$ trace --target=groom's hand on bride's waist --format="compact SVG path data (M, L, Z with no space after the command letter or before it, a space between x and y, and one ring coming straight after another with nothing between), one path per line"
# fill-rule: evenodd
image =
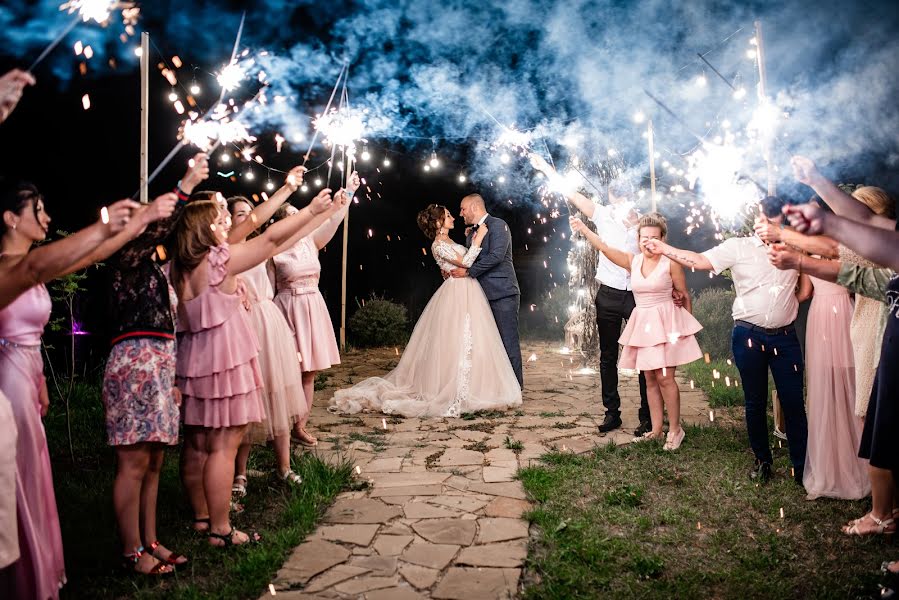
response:
M451 276L455 278L460 278L465 277L469 274L467 268L457 267L450 272Z

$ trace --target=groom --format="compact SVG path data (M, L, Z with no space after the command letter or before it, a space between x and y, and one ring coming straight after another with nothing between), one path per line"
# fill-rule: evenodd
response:
M471 267L453 269L452 277L473 277L479 282L488 300L506 351L519 383L523 387L522 361L518 331L520 300L520 291L513 265L511 235L507 224L501 219L488 215L483 198L477 194L470 194L462 199L460 213L469 229L466 239L466 246L469 246L477 228L484 224L488 229L488 233L481 243L481 251Z

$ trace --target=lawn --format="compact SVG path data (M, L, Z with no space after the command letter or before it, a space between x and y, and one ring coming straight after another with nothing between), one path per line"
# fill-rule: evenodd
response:
M114 474L114 455L104 442L103 415L98 386L83 383L76 386L72 402L74 463L70 456L62 404L55 399L46 422L53 463L56 494L62 529L68 581L63 590L63 598L133 598L138 599L175 598L258 598L290 553L314 527L320 516L338 493L349 485L352 478L350 465L329 466L308 453L294 460L293 469L305 480L299 490L291 490L270 475L275 466L274 454L269 448L260 448L251 455L250 468L263 472L264 476L250 478L245 512L232 520L236 527L260 532L264 540L260 545L223 550L210 547L205 538L194 533L189 526L192 517L179 481L177 448L168 453L160 484L158 517L160 538L167 547L190 556L191 562L178 569L176 575L162 580L126 574L118 568L120 552L111 498L111 490Z
M535 505L528 517L538 533L531 541L524 595L525 599L626 598L863 598L876 593L880 561L896 557L897 551L879 539L848 538L839 531L839 525L869 509L868 501L805 500L805 492L790 479L786 449L775 448L775 476L768 485L758 486L747 477L752 461L742 427L688 427L685 443L677 453L664 452L657 443L602 447L587 455L548 453L539 465L521 470L518 474Z

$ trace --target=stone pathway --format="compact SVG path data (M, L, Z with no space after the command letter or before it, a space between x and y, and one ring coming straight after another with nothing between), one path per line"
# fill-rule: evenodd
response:
M523 406L518 411L458 419L400 419L376 415L338 416L325 410L333 391L392 369L401 350L356 351L345 355L343 364L329 372L328 388L318 392L310 424L321 443L315 452L328 461L349 457L356 466L356 478L370 482L367 490L341 493L314 533L293 552L261 599L270 598L273 590L279 599L354 598L377 600L516 598L528 541L528 523L521 516L531 507L515 474L550 449L579 453L610 442L629 443L637 423L639 396L636 376L620 376L623 428L609 434L598 434L597 427L603 416L597 373L582 371L579 359L560 354L558 344L524 343L525 385ZM682 382L682 414L684 423L709 423L709 408L703 393Z

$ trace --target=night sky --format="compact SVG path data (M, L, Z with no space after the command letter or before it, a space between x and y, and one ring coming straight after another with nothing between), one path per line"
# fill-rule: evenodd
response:
M271 53L265 69L290 110L250 127L266 165L282 171L301 163L310 139L309 118L323 108L343 60L350 62L349 94L353 105L370 110L372 130L367 137L372 159L357 166L366 182L350 215L348 312L373 291L400 302L416 317L442 279L432 259L421 251L430 245L414 224L417 211L430 203L444 204L456 215L461 196L476 190L486 197L489 211L511 225L525 326L543 322L540 306L546 290L566 282L567 226L564 215L543 225L535 215L548 216L534 171L514 151L508 164L497 161L497 123L540 130L542 139L532 145L550 152L560 166L577 154L588 167L616 147L637 186L648 188L645 143L631 117L636 109L655 117L660 176L662 159L684 155L695 143L690 131L711 136L724 118L740 121L749 109L731 109L731 92L697 61L696 52L706 53L732 83L754 85L755 66L743 56L755 16L765 19L770 95L791 111L789 150L808 153L836 180L878 184L899 192L893 168L899 161L897 9L894 2L870 2L858 7L839 2L812 2L777 8L764 3L709 2L674 9L657 2L565 2L518 0L511 2L352 2L322 3L261 1L249 2L144 2L137 30L149 30L155 45L151 69L150 170L173 147L181 120L167 97L172 90L155 65L178 55L185 65L177 73L184 89L194 81L203 89L196 99L202 110L219 92L212 74L228 60L242 9L248 11L242 48ZM138 37L119 43L120 21L107 28L81 24L34 73L39 80L1 129L3 158L0 174L35 182L44 193L54 229L73 230L94 219L99 207L137 190L139 142L139 75L133 51ZM69 20L52 2L11 2L0 8L0 70L26 66ZM265 191L266 169L236 160L220 163L221 150L212 158L212 176L203 188L248 195ZM322 255L322 288L335 321L339 316L341 230ZM714 243L710 227L684 235L682 198L659 203L672 222L670 241L702 251ZM77 310L102 347L103 276L96 272ZM151 186L151 197L174 186L193 150L184 149ZM781 189L792 198L808 198L808 191L790 184L784 148L779 150ZM96 50L83 77L72 48L79 39ZM672 118L647 101L642 87L662 94L681 120ZM305 137L275 153L274 133ZM318 144L307 165L320 165L330 152ZM700 97L690 82L702 73L710 79ZM710 284L706 274L689 276L694 290ZM442 166L427 173L422 168L434 151ZM257 89L249 81L235 97L250 97ZM315 190L293 196L294 204L303 205ZM82 95L89 94L91 109L82 109ZM463 239L461 218L454 238ZM234 180L214 174L235 171Z

